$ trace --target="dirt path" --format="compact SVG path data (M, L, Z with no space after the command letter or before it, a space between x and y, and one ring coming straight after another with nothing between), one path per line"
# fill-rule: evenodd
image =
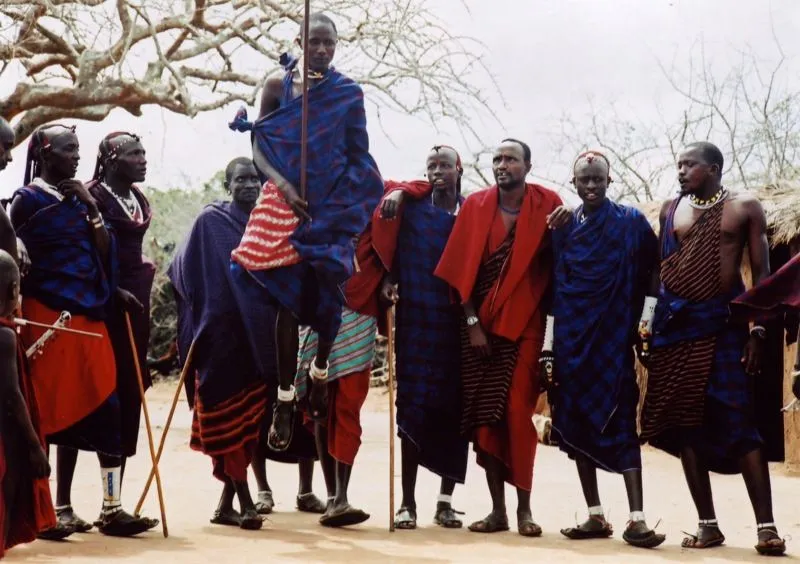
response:
M431 524L438 486L437 478L424 470L419 471L418 496L420 530L388 533L388 442L387 395L374 389L363 412L364 439L351 484L350 500L373 515L366 524L351 530L332 530L319 527L314 516L298 513L293 509L298 477L294 466L270 463L267 468L277 505L261 532L249 532L209 525L208 520L216 505L221 485L210 475L211 465L207 458L188 449L190 415L184 400L179 404L162 461L170 538L164 539L158 531L137 539L112 539L95 532L58 543L40 541L9 552L6 562L115 562L225 563L270 562L548 562L563 561L588 562L750 562L759 559L751 547L755 543L754 523L745 489L739 476L712 476L718 514L728 541L727 547L704 553L691 553L680 549L681 530L693 530L696 517L677 460L647 449L644 456L647 515L651 525L662 519L658 529L668 535L665 545L650 552L627 547L619 538L628 514L622 479L601 472L601 490L607 512L617 531L612 540L569 542L557 532L586 514L573 464L556 449L540 446L535 469L533 502L536 519L546 531L541 539L525 539L513 532L484 536L465 531L444 531ZM782 534L800 539L800 480L783 475L777 467L772 476L777 519ZM74 507L86 520L94 517L99 509L98 467L93 455L81 454L73 492ZM466 524L484 516L491 506L483 475L471 457L466 486L455 489L455 506L465 512ZM141 432L140 453L129 465L123 498L126 508L133 510L150 466L145 433ZM151 415L160 435L175 385L161 384L149 393ZM153 488L144 509L147 515L158 516L158 506ZM315 492L324 493L320 471L315 475ZM514 496L508 491L512 531L516 524L513 516ZM396 483L399 506L400 486L398 459Z

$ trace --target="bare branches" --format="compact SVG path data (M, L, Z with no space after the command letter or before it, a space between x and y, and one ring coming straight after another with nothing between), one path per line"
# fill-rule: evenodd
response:
M9 95L0 99L0 114L7 119L22 118L16 125L18 142L23 142L33 123L72 116L100 119L116 106L137 114L144 105L155 104L188 117L237 102L252 104L265 78L276 70L278 56L291 48L302 13L293 0L4 0L0 13L0 27L11 40L0 39L0 69L23 69L26 79ZM493 119L485 93L477 87L476 75L492 77L480 55L484 48L472 39L452 35L419 0L327 0L325 9L337 22L341 34L336 63L364 86L367 96L379 106L422 117L434 125L448 119L476 138L472 126L480 117Z
M702 44L697 46L684 74L678 66L667 67L659 62L666 81L685 105L678 116L662 116L662 124L642 123L633 116L622 116L612 108L601 112L594 109L579 122L568 116L562 119L563 137L571 155L588 146L603 148L611 159L616 182L615 198L636 201L657 199L666 195L674 181L672 175L667 175L681 148L692 141L709 140L717 143L726 154L725 184L746 189L797 178L800 173L797 164L800 158L800 93L786 88L787 61L776 39L777 57L768 63L758 59L752 51L742 53L739 65L721 73L706 58Z

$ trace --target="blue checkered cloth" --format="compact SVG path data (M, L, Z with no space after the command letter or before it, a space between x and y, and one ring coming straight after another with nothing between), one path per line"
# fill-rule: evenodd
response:
M82 315L95 320L105 319L107 314L106 306L116 290L119 274L117 240L110 225L106 225L110 238L108 258L104 263L93 242L93 229L87 218L88 208L73 196L60 201L54 196L34 187L24 187L17 190L12 197L15 206L26 219L21 225L14 225L18 237L24 242L31 259L31 269L22 280L22 294L36 299L48 307L57 311L68 310L74 315Z
M291 236L291 242L304 262L298 264L255 273L258 281L275 300L295 314L302 325L309 325L325 340L333 341L338 333L344 296L341 289L353 273L356 237L366 228L372 213L383 195L383 184L377 165L370 154L363 92L360 86L331 67L320 82L308 90L308 134L307 192L308 212L314 221L302 223ZM283 93L279 108L255 122L252 133L254 143L266 159L286 180L299 189L300 183L301 97L292 97L292 72L298 60L284 56L281 61L287 71L283 80Z
M406 202L391 272L397 281L400 298L397 305L396 328L397 370L397 419L399 436L407 438L419 448L420 464L438 475L464 483L468 457L468 441L460 435L461 401L460 357L460 307L452 303L449 285L433 275L454 224L455 217L436 207L428 200Z
M607 431L611 420L620 405L623 386L635 381L633 347L645 292L657 257L657 239L645 216L635 209L606 201L600 210L588 215L583 223L578 221L583 208L577 209L571 223L554 232L555 278L553 314L555 319L554 338L555 374L559 383L558 392L551 399L554 403L554 423L573 444L580 442L579 435L597 438ZM622 425L618 432L630 433L630 425ZM576 433L569 431L572 425L576 425Z

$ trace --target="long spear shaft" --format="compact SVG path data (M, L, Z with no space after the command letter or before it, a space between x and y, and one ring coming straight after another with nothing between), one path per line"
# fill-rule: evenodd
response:
M308 150L307 146L308 136L308 94L309 86L308 82L309 66L309 36L310 24L309 20L310 14L310 0L304 0L303 41L303 69L301 119L301 126L300 195L301 199L305 200L307 192L307 172Z
M79 335L99 338L103 338L102 334L73 329L44 323L35 322L19 318L14 318L14 323L21 326L31 326L44 328Z

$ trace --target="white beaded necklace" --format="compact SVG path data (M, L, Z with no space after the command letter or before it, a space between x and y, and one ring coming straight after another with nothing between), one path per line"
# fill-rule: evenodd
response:
M131 191L129 197L124 197L113 191L110 187L103 183L102 186L116 199L123 209L123 210L130 219L138 222L143 220L143 213L140 205L133 191Z

